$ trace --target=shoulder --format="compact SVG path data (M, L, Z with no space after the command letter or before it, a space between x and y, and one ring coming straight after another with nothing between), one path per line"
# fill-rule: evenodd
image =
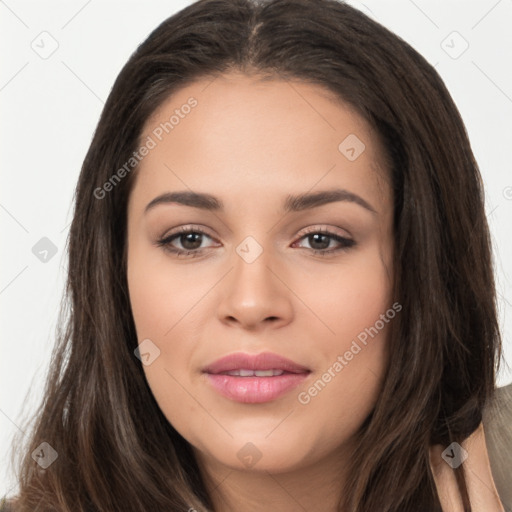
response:
M495 396L484 412L483 421L486 441L491 469L495 484L502 502L506 510L512 510L512 459L509 454L512 449L512 383L496 389Z
M469 498L475 510L490 512L504 512L504 506L509 506L498 491L494 481L487 449L483 422L478 429L460 444L453 443L447 447L436 445L431 446L431 467L443 511L450 512L463 512L464 508L458 487L454 470L463 464Z

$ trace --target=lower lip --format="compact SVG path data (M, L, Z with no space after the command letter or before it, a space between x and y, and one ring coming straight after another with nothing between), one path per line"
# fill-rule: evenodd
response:
M244 403L262 403L271 401L276 399L292 389L298 386L308 377L309 373L286 373L278 376L268 377L245 377L233 376L222 374L206 374L209 381L216 391L228 398L232 400Z

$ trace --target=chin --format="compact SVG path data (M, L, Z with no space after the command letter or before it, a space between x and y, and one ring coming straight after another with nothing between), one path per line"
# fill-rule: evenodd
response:
M218 442L214 445L199 443L200 448L196 448L196 454L203 458L205 457L233 470L244 471L283 473L295 470L312 463L317 458L322 458L317 449L307 452L304 436L299 433L292 435L286 430L280 435L272 432L269 437L267 432L253 435L247 434L242 437L224 438L223 442Z

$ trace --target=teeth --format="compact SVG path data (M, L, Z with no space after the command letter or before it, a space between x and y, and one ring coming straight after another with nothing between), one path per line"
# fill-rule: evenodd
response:
M259 370L261 371L256 371L254 372L255 376L260 377L268 377L278 375L280 375L284 372L281 370Z
M273 369L265 370L255 370L257 371L246 369L242 369L238 370L232 370L224 373L233 376L248 377L252 376L261 377L269 377L282 375L285 372L282 370Z

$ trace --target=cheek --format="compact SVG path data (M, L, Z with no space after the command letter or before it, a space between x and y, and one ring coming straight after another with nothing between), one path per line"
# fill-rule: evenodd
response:
M148 265L149 255L135 249L129 254L127 276L131 307L139 343L149 339L159 355L151 359L150 363L142 367L152 392L161 410L171 423L178 419L172 416L173 411L178 411L180 416L185 418L197 416L200 412L196 410L196 404L184 390L189 379L191 354L195 351L197 335L193 328L200 320L197 316L201 309L196 306L204 291L201 286L197 287L174 268L156 261Z
M380 315L390 311L392 316L395 312L383 302L380 308L376 304L361 311L355 307L357 315L347 316L336 324L336 341L323 346L325 364L318 368L314 379L297 391L296 402L298 406L297 417L304 431L317 430L324 447L327 452L338 444L342 444L354 435L371 412L378 398L388 363L387 337L391 320L387 323L380 319ZM319 418L322 423L319 427Z
M315 292L309 295L310 303L325 325L314 349L322 352L324 364L317 369L316 380L301 389L297 401L306 410L309 417L314 418L328 410L332 412L326 421L325 428L336 437L342 429L347 435L356 430L372 409L378 396L387 364L387 339L391 324L401 308L398 304L393 308L390 277L377 251L369 252L358 255L351 265L344 268L340 267L328 276L317 275Z
M365 333L378 322L377 331L384 331L389 322L382 323L380 319L392 305L391 287L392 283L386 268L377 251L367 250L359 253L339 265L325 266L326 270L316 271L314 281L308 276L308 272L304 272L304 277L296 283L297 295L302 296L309 309L306 313L311 330L316 326L317 338L322 341L315 348L332 357L333 353L349 350L352 340L358 338L364 341ZM366 351L368 358L372 351Z
M180 272L178 267L170 265L160 254L156 259L155 254L150 251L142 251L138 252L134 249L133 253L129 255L129 260L127 276L131 307L139 339L152 338L163 340L171 336L175 327L188 313L200 297L201 287L196 287L193 281L186 277L184 272Z

